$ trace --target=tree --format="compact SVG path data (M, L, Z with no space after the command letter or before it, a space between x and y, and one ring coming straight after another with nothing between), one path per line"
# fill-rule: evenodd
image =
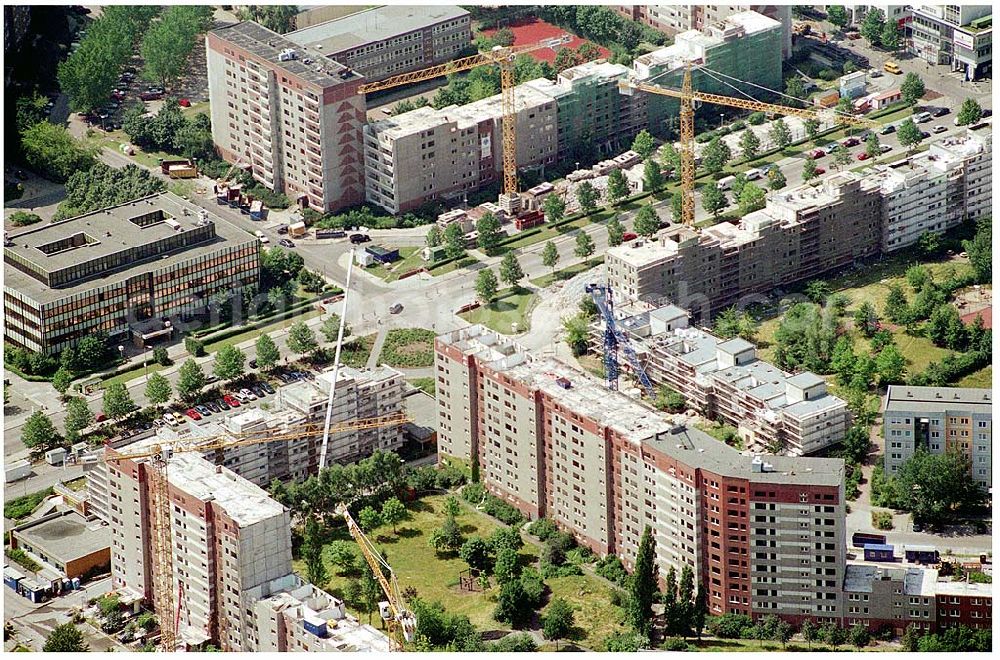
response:
M968 458L959 452L950 450L942 454L932 454L919 447L910 459L901 465L894 479L895 489L899 496L896 504L902 509L910 512L916 520L937 524L947 522L961 507L978 504L985 495L974 482L967 478L971 468Z
M513 628L519 628L530 620L533 608L527 606L528 597L521 580L512 580L502 585L493 615L496 620L510 624Z
M25 129L21 135L21 149L27 166L44 177L57 182L66 182L73 173L86 171L95 164L94 150L84 147L68 133L67 129L63 126L44 121Z
M953 305L947 304L942 304L934 309L927 324L925 332L926 336L937 346L949 346L949 334L952 328L956 323L961 325L961 320L958 311Z
M717 183L712 183L705 186L702 190L702 205L705 211L711 214L716 220L720 212L729 204L725 194L719 187Z
M644 171L643 178L644 190L649 191L656 191L663 187L666 181L659 163L651 159L647 159L644 165Z
M890 20L885 23L880 36L881 44L884 49L892 52L897 50L900 46L901 34L896 20Z
M793 76L786 81L785 90L785 95L797 100L793 101L788 101L787 104L792 107L803 107L802 101L807 98L807 94L805 88L802 78L798 76Z
M443 509L446 516L457 517L461 511L461 507L458 500L455 496L451 495L446 498Z
M55 373L52 378L52 385L60 395L66 396L65 395L72 383L73 379L72 373L64 367L60 367Z
M629 580L629 599L626 614L627 619L635 631L648 636L651 628L652 606L657 587L658 572L655 561L655 542L652 536L651 529L647 526L644 530L638 549L633 573Z
M217 351L214 364L214 373L216 377L223 381L228 381L242 376L246 372L244 368L246 357L243 351L231 344L227 344Z
M94 419L94 415L90 410L86 400L81 397L73 397L67 402L66 409L66 416L64 420L64 425L66 433L66 439L72 442L76 442L79 436L79 431L93 423Z
M466 250L464 233L459 223L452 223L447 226L444 232L444 236L445 254L448 259L459 259L465 256Z
M871 635L866 625L860 623L856 623L850 628L849 635L851 643L860 650L869 645L871 641Z
M329 577L323 558L323 541L319 524L314 516L307 516L302 549L302 556L305 561L308 580L317 586L323 588Z
M562 598L555 597L546 609L542 617L543 636L548 640L556 640L558 650L558 640L567 637L573 628L574 620L574 614L573 607Z
M184 338L184 346L186 351L193 357L199 357L205 355L204 343L193 337L189 336Z
M85 642L82 634L73 623L66 623L55 627L46 640L42 650L45 652L55 652L80 653L89 651L89 645Z
M771 190L779 190L787 185L787 181L785 176L778 167L773 167L768 173L768 185Z
M476 278L475 287L477 296L482 303L489 304L496 297L498 288L497 278L491 269L487 268L480 271Z
M779 118L772 121L769 131L769 137L772 143L779 149L783 149L793 142L791 132L784 120Z
M874 306L870 301L865 301L855 312L853 318L855 328L866 338L871 338L878 329L879 319L878 315Z
M839 118L848 117L854 115L854 107L850 98L846 97L841 97L835 107L835 113Z
M876 158L881 152L878 137L873 133L868 136L865 142L865 152L869 158Z
M853 377L857 358L853 349L853 344L850 338L845 336L838 339L833 351L830 362L830 367L833 372L837 374L840 384L845 387L849 385Z
M510 28L504 27L496 31L493 36L493 41L495 45L508 47L514 44L515 38L513 31Z
M876 359L876 367L880 384L885 385L902 383L905 371L906 361L894 343L883 348Z
M651 204L647 204L639 209L634 220L634 229L636 233L645 237L650 238L660 229L660 221L654 209Z
M672 143L667 142L661 148L659 154L659 158L664 170L669 171L671 178L678 179L680 167L680 155Z
M124 383L118 382L107 386L103 395L103 409L105 414L110 417L116 419L122 419L137 408L130 395Z
M587 352L588 348L589 326L589 319L580 313L571 317L563 319L563 328L567 345L571 348L574 355L578 356Z
M849 17L845 7L837 5L826 6L827 18L828 21L839 28L843 28L849 24Z
M477 245L482 251L488 255L492 254L498 246L503 234L500 221L493 213L487 212L478 220L476 225L477 237Z
M619 169L615 169L609 174L607 185L607 195L609 200L612 204L617 205L621 201L628 196L628 185L624 173Z
M576 197L583 211L587 213L592 213L597 208L598 192L589 181L584 181L576 188Z
M393 497L384 502L381 512L381 518L384 523L392 526L394 535L397 533L396 525L407 517L408 513L404 505L397 497Z
M753 183L747 183L740 194L738 203L740 215L745 215L749 213L763 208L766 204L766 191Z
M926 91L925 85L920 76L915 73L911 72L905 75L904 80L900 87L901 92L904 100L907 104L914 105L925 95Z
M820 128L820 121L813 119L808 119L804 121L804 127L806 131L807 135L811 140L815 140Z
M919 144L924 139L921 132L912 119L907 118L900 126L897 132L898 138L901 144L907 148L911 148Z
M810 280L805 287L805 294L811 302L818 304L823 304L832 293L829 283L823 280Z
M205 384L205 377L201 366L190 357L180 368L179 373L179 379L177 385L177 391L183 400L192 400L201 390Z
M655 145L652 136L647 130L643 129L637 134L633 141L631 149L640 155L640 159L647 160L655 152Z
M569 48L562 48L557 53L553 64L557 72L561 72L566 69L574 67L581 63L581 59L579 53Z
M172 363L167 350L165 347L155 347L152 355L153 361L163 366L170 366Z
M596 248L594 241L588 233L584 231L580 231L577 235L576 240L576 246L574 250L574 254L579 257L585 259L589 257L595 252Z
M439 551L456 552L461 548L464 542L460 529L454 517L449 515L446 518L441 528L436 529L430 539L432 547Z
M885 301L883 310L884 314L888 320L894 323L904 323L908 316L908 301L902 288L897 284L891 284Z
M882 32L884 28L884 16L881 10L873 7L866 13L859 30L862 37L873 47L878 47L880 43Z
M981 283L987 283L992 281L992 245L991 241L992 229L991 217L978 219L976 233L972 240L963 241L962 246L967 253L971 265L976 275L976 282Z
M973 124L979 122L983 114L983 110L980 104L973 98L969 97L964 100L960 109L957 115L957 123L961 126Z
M724 310L717 315L714 322L713 333L724 339L729 339L735 337L740 337L748 341L754 341L758 326L757 322L746 310L739 310L734 306Z
M504 256L499 267L500 279L511 287L517 287L519 283L524 277L524 273L513 251L509 251Z
M267 371L274 368L280 358L280 353L276 343L268 334L262 333L258 338L255 344L257 365L259 369Z
M671 197L671 215L674 222L678 223L682 221L683 211L683 194L681 190L676 190Z
M810 155L805 158L803 168L803 180L808 181L818 176L816 160Z
M543 207L546 219L551 223L557 223L563 219L566 207L566 203L560 195L554 193L547 196L543 202Z
M850 152L846 149L838 149L834 155L834 162L837 167L846 167L852 163L852 157Z
M369 532L384 524L381 515L371 506L366 506L359 512L358 519L359 524L364 531Z
M367 614L369 625L371 622L371 616L378 608L378 604L384 597L382 589L373 572L368 566L363 568L356 592L358 597L357 602L359 606L359 610Z
M608 222L606 226L608 234L608 243L610 247L615 247L622 244L624 235L624 229L617 215L614 215Z
M493 569L493 573L499 584L503 585L517 578L519 569L517 551L510 548L503 548L496 552L496 558Z
M462 545L459 551L459 555L470 567L476 573L486 572L490 569L492 560L490 548L486 541L480 537L476 536L469 539Z
M708 172L713 174L722 171L726 164L732 157L731 151L727 144L721 140L720 136L715 136L709 142L703 151L701 162L703 168Z
M649 641L643 634L619 631L607 637L604 642L605 647L608 652L619 652L623 653L632 652L636 652L648 646Z
M314 331L303 321L299 321L291 326L287 339L287 345L290 350L296 353L303 354L315 350L318 344Z
M686 407L686 400L683 395L669 387L661 385L658 391L658 396L654 405L658 409L673 413L678 413L683 411Z
M817 627L815 623L812 619L807 618L802 623L800 627L800 633L807 644L807 646L811 651L811 644L817 639Z
M751 161L757 157L761 143L759 139L752 129L746 128L740 138L739 143L741 151L741 158L745 161Z
M441 245L443 238L440 229L435 223L429 230L426 236L426 246L432 248Z
M172 389L169 380L161 374L157 372L152 374L147 382L145 390L145 395L150 402L155 405L161 405L169 401L172 394Z

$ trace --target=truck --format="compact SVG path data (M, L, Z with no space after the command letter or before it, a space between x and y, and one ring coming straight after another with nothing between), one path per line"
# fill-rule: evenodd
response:
M170 160L160 159L161 173L173 179L188 178L196 178L198 175L198 167L189 159Z
M885 544L887 537L884 535L871 533L857 532L852 535L852 545L856 548L862 548L866 545L874 545Z
M253 200L250 206L250 215L252 220L264 220L264 211L265 211L263 203L261 200Z
M31 464L26 458L18 461L12 462L5 466L5 482L10 483L28 477L32 472Z
M346 231L339 229L316 229L315 235L317 239L327 239L344 238L346 235Z

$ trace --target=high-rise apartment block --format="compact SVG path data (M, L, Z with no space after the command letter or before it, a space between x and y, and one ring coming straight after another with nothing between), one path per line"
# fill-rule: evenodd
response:
M471 18L469 12L457 6L437 5L388 5L364 10L339 18L303 28L285 35L287 39L304 47L314 48L342 65L355 69L370 81L377 81L392 76L429 67L446 62L456 57L472 43Z
M74 345L84 336L103 331L116 340L140 346L172 333L172 325L163 320L184 318L207 311L210 297L219 292L232 292L257 283L259 274L259 240L171 193L161 193L51 224L42 224L8 236L4 248L4 340L12 345L51 355Z
M478 459L486 488L531 517L548 516L596 553L617 553L631 567L644 527L653 529L660 572L690 566L707 593L710 613L776 614L797 622L806 617L839 621L845 561L844 465L842 460L776 456L755 456L737 451L699 431L670 423L666 417L553 359L535 359L517 344L478 325L441 336L435 341L440 453Z
M950 65L951 70L961 72L966 80L977 80L990 76L992 69L992 5L959 5L914 5L912 11L910 52L932 64Z
M893 475L919 448L936 455L951 451L959 452L971 463L971 478L985 490L990 489L992 482L991 464L992 458L992 395L990 389L904 386L895 384L888 389L883 417L885 446L884 461L886 474Z
M673 304L625 316L617 321L618 327L627 333L639 360L654 385L667 385L684 396L688 405L706 416L735 427L746 447L752 450L793 455L811 454L843 440L850 422L850 413L845 401L828 393L825 380L809 371L791 375L757 358L755 345L740 338L725 340L688 325L688 313ZM591 346L599 353L603 348L603 323L592 325Z
M650 241L622 245L608 250L606 260L609 284L622 299L675 304L691 311L696 319L703 319L727 307L769 294L775 289L872 255L878 251L880 199L877 186L855 173L845 172L826 178L820 186L804 186L772 194L765 209L747 214L738 225L722 223L700 231L687 227L673 226Z
M359 73L326 57L322 51L302 46L255 23L243 22L210 31L206 37L209 92L213 139L221 155L228 161L252 168L254 178L269 189L286 194L294 202L323 212L364 202L362 127L365 121L365 99L357 90L363 79Z
M781 52L783 58L787 58L791 53L792 16L790 5L707 5L615 5L611 7L618 13L630 19L642 22L656 29L672 35L689 30L700 30L711 24L722 21L733 14L751 10L781 23L782 29Z

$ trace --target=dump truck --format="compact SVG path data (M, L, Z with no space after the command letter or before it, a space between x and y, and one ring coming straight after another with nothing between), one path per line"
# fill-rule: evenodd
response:
M160 159L161 173L174 179L185 178L196 178L198 175L198 168L190 159L170 160L166 160Z

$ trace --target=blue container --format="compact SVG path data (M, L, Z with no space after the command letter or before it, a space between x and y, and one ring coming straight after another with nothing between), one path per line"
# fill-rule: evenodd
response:
M80 589L81 587L81 581L79 577L76 577L72 579L72 585L73 589Z
M13 590L17 591L18 587L18 578L10 576L4 576L4 584Z
M894 560L894 548L892 545L878 544L869 544L864 546L864 558L866 561L887 562Z
M304 619L303 624L306 631L318 637L323 638L327 637L327 626L324 620L312 617Z

